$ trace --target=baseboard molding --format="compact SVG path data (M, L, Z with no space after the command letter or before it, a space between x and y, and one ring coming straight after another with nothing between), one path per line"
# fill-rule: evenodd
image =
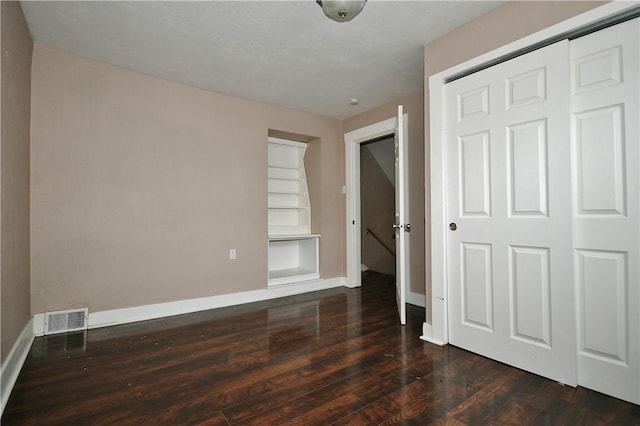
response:
M436 339L433 338L433 332L432 325L425 322L424 324L423 322L423 333L421 337L420 335L420 339L439 346L444 346L445 344L443 341Z
M413 292L409 292L407 299L407 303L424 308L426 307L426 299L424 294L415 293Z
M104 311L89 313L88 324L89 329L98 328L166 317L255 302L300 294L332 288L346 286L346 276L327 279L322 279L299 283L294 283L266 289L185 300ZM34 319L34 335L39 336L44 334L44 314L35 314Z
M0 416L1 416L8 401L9 397L28 354L34 339L33 326L31 318L15 342L4 363L0 368Z

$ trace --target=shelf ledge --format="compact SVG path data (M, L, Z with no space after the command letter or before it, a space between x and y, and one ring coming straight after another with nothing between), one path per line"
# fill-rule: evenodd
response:
M297 235L269 235L268 238L269 241L277 241L298 240L309 239L320 238L321 234L307 234L299 235L301 234Z

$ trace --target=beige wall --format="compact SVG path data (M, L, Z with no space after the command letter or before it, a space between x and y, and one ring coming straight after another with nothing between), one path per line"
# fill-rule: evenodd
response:
M511 1L465 24L429 43L425 47L425 73L427 77L470 59L553 25L605 3L596 1Z
M37 46L33 56L32 97L31 210L31 312L86 306L95 311L258 289L266 287L266 137L268 128L311 136L314 154L312 176L320 176L320 184L314 183L313 231L321 233L321 276L327 278L345 275L344 195L339 191L344 179L343 133L392 117L399 102L409 115L410 178L412 238L411 291L430 295L429 245L423 243L431 239L424 227L425 211L430 212L429 200L424 198L425 168L428 164L428 109L424 110L424 92L417 92L342 121L247 101L191 88ZM32 45L17 3L1 1L2 7L2 283L2 360L30 315L24 306L29 305L29 223L23 220L30 204L24 190L25 174L29 176L28 148L29 114L28 82ZM427 76L601 4L593 2L510 2L425 45L425 72ZM238 259L232 262L227 259L229 247L238 249ZM9 47L20 54L5 55ZM16 77L17 85L7 82Z
M323 208L314 210L314 231L321 233L321 277L326 278L344 276L344 203L342 191L340 124L338 120L256 103L183 86L36 45L33 61L32 96L31 216L32 232L32 309L33 313L82 306L98 311L267 288L267 134L269 128L314 137L316 164L313 177L322 180L316 197ZM228 249L237 248L237 261L228 260Z
M2 364L22 331L30 319L30 303L29 208L29 184L30 92L31 63L33 45L19 3L15 2L1 1L0 6L0 35L1 55L0 72L1 76L0 103L1 107L0 120L1 137L0 150L0 241L1 260L0 265L0 301L1 305L0 318L0 358Z
M598 6L607 2L585 1L511 1L447 33L426 45L424 49L424 64L426 81L432 75L531 34ZM425 88L425 144L429 145L429 95L428 84ZM427 322L431 324L431 293L430 280L427 278ZM426 188L430 188L429 171L429 150L425 150L426 179ZM431 210L427 198L427 213ZM430 241L428 226L427 228L427 241ZM427 264L430 261L427 248Z
M425 230L424 226L425 220L425 197L424 180L425 162L424 141L424 118L423 92L421 91L395 99L379 107L346 119L342 123L343 134L396 116L397 112L397 105L402 104L409 118L409 185L410 222L412 227L410 241L410 270L411 280L410 291L419 294L425 294L425 256L431 256L425 250ZM344 165L344 151L341 158ZM427 271L426 277L430 277L430 271Z

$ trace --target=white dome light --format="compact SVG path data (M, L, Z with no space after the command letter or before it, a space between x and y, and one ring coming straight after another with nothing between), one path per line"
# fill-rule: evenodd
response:
M316 0L324 12L327 17L337 22L346 22L351 20L361 12L367 0Z

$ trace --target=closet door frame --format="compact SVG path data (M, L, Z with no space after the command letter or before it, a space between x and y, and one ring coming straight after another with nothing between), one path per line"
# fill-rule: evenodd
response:
M636 2L612 2L599 7L528 36L429 77L430 127L430 154L430 191L431 203L431 260L432 264L431 283L431 324L424 322L422 339L438 345L449 344L447 317L448 319L447 298L448 291L447 282L447 241L446 204L445 133L446 127L444 86L451 78L513 54L515 52L526 50L545 41L616 16L638 7Z

